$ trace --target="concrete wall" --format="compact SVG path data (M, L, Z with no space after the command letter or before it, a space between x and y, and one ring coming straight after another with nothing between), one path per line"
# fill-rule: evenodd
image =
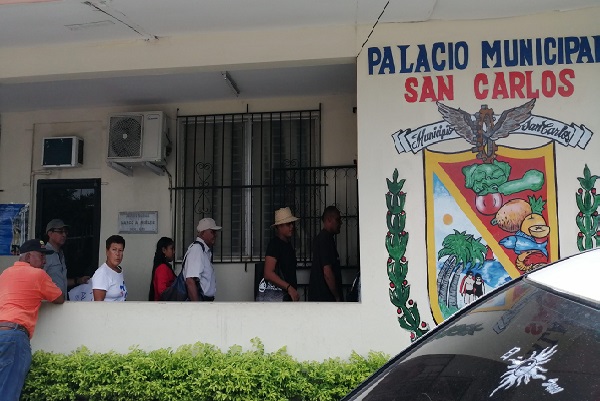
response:
M33 348L66 353L84 344L92 350L126 352L132 344L147 349L204 341L225 349L236 343L248 348L250 338L260 337L269 352L285 345L290 353L300 359L321 359L332 356L347 357L352 349L364 355L371 349L395 353L410 344L409 333L398 326L396 308L389 301L389 282L386 266L386 180L397 167L406 181L407 230L411 235L407 252L412 299L417 302L424 323L434 326L428 297L425 195L422 154L397 154L390 136L399 129L412 128L441 119L433 102L407 104L402 95L406 75L369 76L366 50L358 59L358 96L328 96L317 99L276 99L252 101L253 110L312 107L323 102L323 160L325 164L351 163L358 149L361 242L362 304L328 304L260 305L247 302L251 291L247 275L240 266L218 266L217 281L225 284L234 276L236 285L220 285L219 299L230 301L207 304L172 304L143 302L43 305ZM118 69L135 74L137 70L181 68L211 68L261 62L290 65L352 58L372 27L358 27L358 36L354 29L330 29L288 33L278 37L270 33L252 33L247 36L219 34L197 43L193 38L174 38L168 47L159 43L163 57L145 51L146 44L129 43L91 46L72 45L59 49L67 61L57 66L34 62L35 57L49 58L54 49L38 49L35 55L24 49L11 50L13 60L21 60L29 66L10 66L5 49L0 50L0 69L4 78L35 77L46 79L63 74L108 74ZM478 43L482 40L596 34L600 8L584 11L488 21L433 22L409 24L379 24L366 47L427 44L443 41ZM105 141L96 134L105 130L106 117L114 108L91 110L69 110L2 114L2 134L0 148L0 202L29 202L32 198L36 151L37 131L48 124L77 123L89 130L85 139L103 146ZM102 162L102 155L85 154L91 164L83 169L53 173L55 178L69 178L82 175L102 178L102 239L116 231L116 213L126 208L158 210L160 216L170 215L166 178L141 171L132 179L109 169ZM574 253L577 230L573 219L577 212L573 199L586 162L594 174L600 172L597 140L594 136L585 150L556 146L556 172L560 203L560 254ZM535 112L589 127L594 132L600 131L598 116L598 63L571 66L576 71L575 94L569 98L539 99ZM147 287L153 245L160 235L168 235L171 227L161 224L159 234L152 237L129 236L124 264L126 278L133 300L141 299ZM162 109L173 115L177 106L182 114L244 111L246 105L235 101L199 104L143 106L117 111ZM478 110L482 102L472 95L472 78L478 71L474 64L465 71L455 71L455 99L448 104L468 110ZM516 137L508 139L505 144L524 148L540 145L539 138ZM526 99L506 99L492 104L499 111L523 103ZM104 53L124 57L127 62L114 67ZM268 53L250 46L259 38L270 44ZM203 51L185 53L183 44L196 43ZM148 185L157 188L157 197L150 199L143 196ZM358 102L358 123L355 129L351 106ZM457 143L447 143L437 148L458 149ZM139 50L140 58L129 57L131 49ZM7 266L13 259L2 257L0 265ZM357 131L357 148L351 139ZM222 52L223 46L233 51Z
M108 115L113 112L155 110L162 110L171 116L171 132L175 132L175 118L178 107L180 115L204 113L218 113L241 112L246 111L246 103L234 102L213 102L205 103L174 105L156 105L143 109L85 109L3 114L3 134L0 146L2 164L0 179L4 192L0 192L0 203L31 203L31 209L35 210L36 180L43 179L99 178L102 182L100 250L99 257L100 264L105 260L104 239L118 232L118 213L122 211L149 210L159 211L158 234L125 234L126 248L123 265L128 291L128 300L137 301L146 300L155 245L160 236L172 236L172 217L175 211L170 202L169 180L167 175L160 176L144 168L135 167L132 177L124 175L107 166L106 159ZM330 95L317 98L293 99L265 99L248 102L253 110L265 111L287 109L292 110L313 109L322 105L323 159L324 164L351 164L356 156L356 116L353 112L355 101L354 95ZM84 163L82 167L66 169L45 169L41 168L42 140L44 136L77 135L84 140ZM254 266L246 271L244 265L219 264L216 269L219 285L219 301L251 301L253 297ZM175 160L174 154L169 160L167 167L171 174L175 174ZM2 268L7 267L14 258L0 257ZM33 232L33 213L30 232Z
M150 74L167 74L173 71L181 72L192 71L220 71L226 67L229 71L250 66L254 68L270 68L278 66L319 65L353 61L356 55L355 42L356 32L354 26L333 26L292 29L274 31L228 32L168 37L152 42L140 40L103 43L75 43L64 45L24 48L14 47L0 49L0 78L6 82L39 81L106 76Z
M124 234L127 243L123 265L129 294L127 303L118 310L99 308L93 303L71 303L58 307L43 305L38 330L32 344L34 348L66 353L83 345L99 351L117 350L125 353L134 343L148 349L203 341L226 347L235 344L249 346L251 337L260 337L267 347L274 350L286 345L296 349L295 354L302 355L314 338L294 339L302 315L315 316L315 320L310 322L311 331L318 332L328 325L327 319L337 319L338 311L323 315L315 305L295 306L294 314L268 305L262 307L249 302L253 300L254 268L246 270L243 264L216 264L219 302L213 305L159 304L138 301L146 300L155 243L162 236L172 236L171 217L174 212L169 203L168 178L140 168L135 168L133 177L126 176L108 167L105 162L106 138L108 115L114 112L152 110L163 110L173 118L178 107L181 114L244 112L247 103L234 101L187 104L155 105L149 107L60 110L2 114L2 139L0 150L0 203L30 203L35 211L35 189L37 179L101 178L102 186L102 219L99 261L104 261L103 239L118 231L117 218L119 211L138 210L158 210L158 234ZM352 112L356 101L354 94L297 99L259 99L248 102L254 111L315 109L321 102L322 112L323 152L322 159L325 164L351 164L356 156L356 115ZM79 135L84 141L84 164L81 168L46 170L41 169L41 147L43 135ZM306 358L325 358L328 351L318 346L306 353ZM354 347L349 341L337 345L339 355L348 355ZM0 265L3 269L11 265L16 257L0 256ZM347 321L354 314L348 306L342 306L339 313L348 314ZM111 333L120 333L116 341L106 341ZM175 161L172 156L167 167L173 174ZM152 188L152 196L148 196L148 188ZM271 307L274 313L264 312Z

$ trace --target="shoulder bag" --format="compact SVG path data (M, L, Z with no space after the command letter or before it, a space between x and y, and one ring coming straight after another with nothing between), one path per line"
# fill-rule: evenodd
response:
M160 301L178 301L180 302L189 300L185 276L184 273L185 269L185 265L187 254L184 258L181 271L171 286L161 293L159 297ZM197 279L196 283L198 290L200 300L204 300L203 292L200 285L199 281ZM204 245L198 241L194 241L194 244L199 244L204 251Z
M256 299L257 302L283 302L287 293L264 278L264 269L263 271L263 276L258 285L258 289ZM275 273L281 278L285 280L280 270L277 265Z

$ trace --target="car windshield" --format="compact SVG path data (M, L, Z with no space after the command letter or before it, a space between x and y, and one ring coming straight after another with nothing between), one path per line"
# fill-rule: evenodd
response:
M415 345L412 349L393 360L364 385L349 396L347 400L407 401L554 400L600 400L600 311L597 306L581 304L539 287L526 280L520 280L469 311L464 313Z

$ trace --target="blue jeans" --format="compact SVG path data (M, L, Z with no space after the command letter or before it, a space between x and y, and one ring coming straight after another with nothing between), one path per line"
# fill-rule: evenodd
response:
M8 330L0 330L0 400L5 401L18 401L25 379L30 367L31 361L31 350L29 338L24 332L14 329Z

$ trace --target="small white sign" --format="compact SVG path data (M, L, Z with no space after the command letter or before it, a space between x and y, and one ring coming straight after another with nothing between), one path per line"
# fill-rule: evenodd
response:
M119 233L129 233L150 234L158 233L158 211L140 211L138 212L119 212Z

